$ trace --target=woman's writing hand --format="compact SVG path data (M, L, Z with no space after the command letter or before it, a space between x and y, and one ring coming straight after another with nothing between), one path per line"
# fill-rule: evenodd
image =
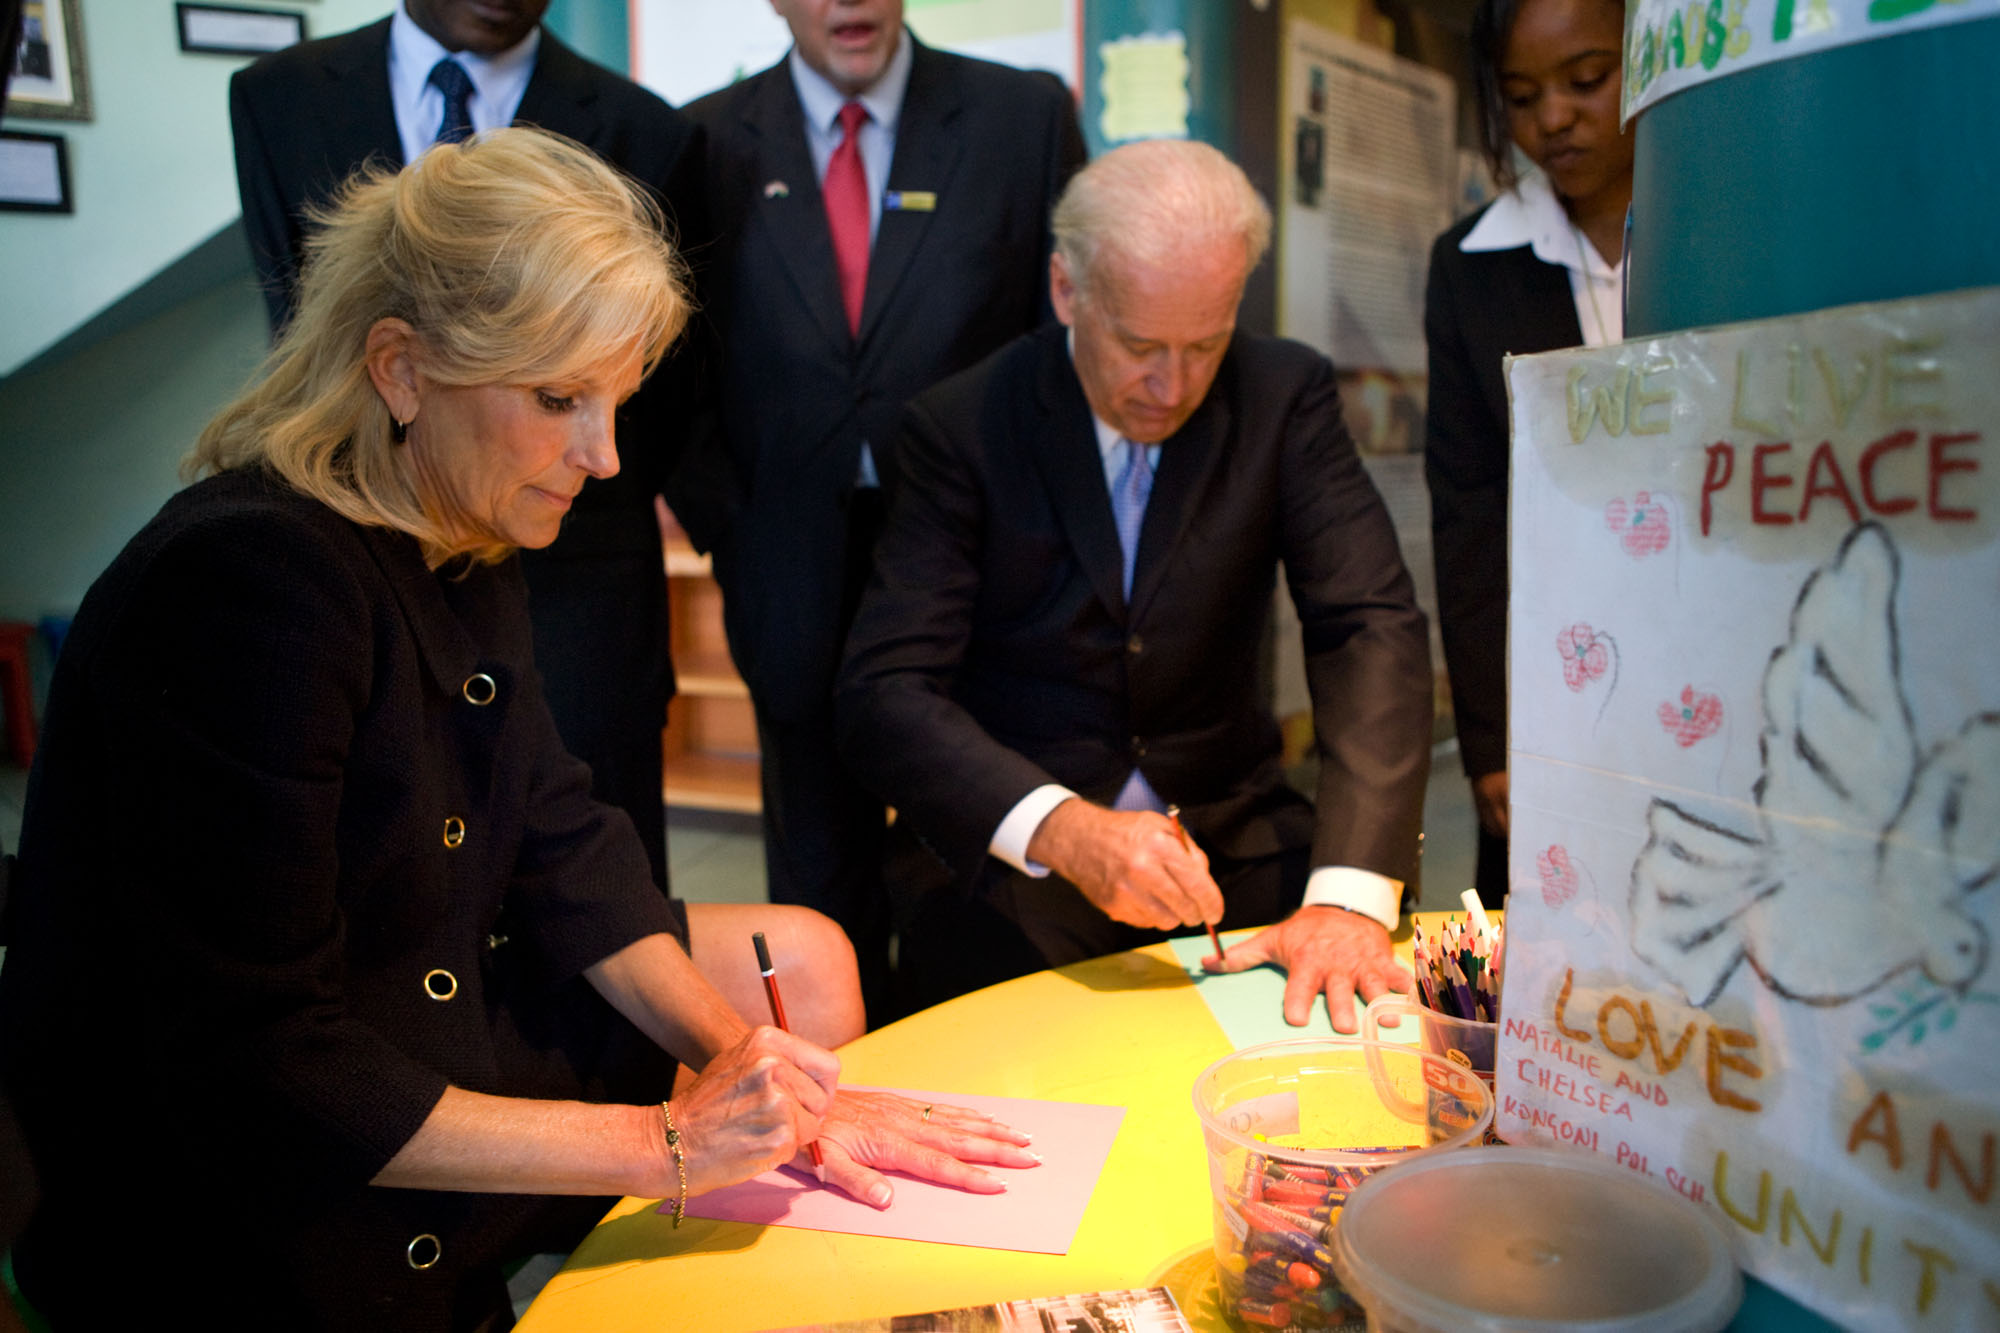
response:
M927 1105L888 1093L840 1091L819 1129L827 1182L880 1210L893 1203L893 1187L882 1171L895 1170L976 1193L999 1193L1007 1189L1003 1179L968 1163L983 1163L1022 1168L1041 1165L1041 1158L1026 1149L1030 1137L974 1110L937 1104Z
M694 1195L743 1181L788 1161L820 1131L820 1120L833 1104L840 1060L831 1052L772 1027L760 1026L710 1061L695 1080L673 1098L672 1106L686 1161L688 1193ZM662 1152L669 1181L674 1181L674 1166L663 1144ZM677 1187L677 1181L667 1186L669 1196Z

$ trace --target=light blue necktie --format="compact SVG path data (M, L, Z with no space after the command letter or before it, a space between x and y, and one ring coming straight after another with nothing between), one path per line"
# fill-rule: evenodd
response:
M1155 474L1147 446L1128 440L1120 440L1126 454L1124 465L1114 483L1111 496L1114 520L1123 550L1123 587L1129 604L1140 534ZM1165 806L1135 766L1112 804L1115 809L1164 811Z
M1120 440L1126 455L1124 465L1115 481L1111 498L1114 520L1123 550L1123 588L1129 604L1142 524L1154 478L1154 470L1149 459L1147 446L1128 440Z
M428 82L439 89L444 99L444 114L434 143L458 143L469 137L473 129L469 109L469 99L474 87L469 74L456 62L447 57L439 61L430 71Z

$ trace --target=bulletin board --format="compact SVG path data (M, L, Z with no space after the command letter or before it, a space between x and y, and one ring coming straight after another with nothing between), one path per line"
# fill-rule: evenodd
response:
M1508 362L1513 436L1509 653L1512 883L1496 1129L1509 1140L1579 1146L1664 1182L1728 1218L1750 1272L1848 1327L1934 1329L2000 1325L2000 886L2000 359L2000 288L1841 309Z

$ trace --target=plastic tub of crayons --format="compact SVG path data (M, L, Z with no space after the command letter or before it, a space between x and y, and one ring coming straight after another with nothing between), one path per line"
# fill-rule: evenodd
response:
M1247 1047L1208 1066L1194 1083L1193 1100L1204 1130L1211 1186L1218 1279L1225 1310L1243 1328L1331 1329L1359 1323L1361 1308L1337 1281L1329 1247L1349 1192L1381 1171L1479 1141L1493 1118L1493 1095L1482 1081L1458 1064L1412 1047L1330 1036Z
M1716 1333L1728 1326L1742 1298L1742 1285L1729 1230L1716 1212L1592 1152L1574 1148L1480 1147L1414 1164L1356 1189L1329 1244L1340 1281L1366 1308L1369 1333Z

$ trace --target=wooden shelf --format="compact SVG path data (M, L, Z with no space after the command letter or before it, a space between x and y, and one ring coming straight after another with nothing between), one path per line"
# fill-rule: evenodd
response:
M760 777L755 719L748 691L729 654L723 620L721 592L713 579L710 558L696 552L663 504L660 511L665 567L670 583L671 646L678 687L662 737L664 765L663 799L672 807L754 814L761 812Z
M685 808L753 814L761 813L759 764L755 756L738 757L684 753L670 758L666 766L663 796L668 805Z
M712 563L710 557L698 552L684 540L665 546L665 567L669 578L712 578Z
M748 686L736 672L727 653L706 653L692 651L685 653L676 653L674 661L678 694L698 698L749 699Z

